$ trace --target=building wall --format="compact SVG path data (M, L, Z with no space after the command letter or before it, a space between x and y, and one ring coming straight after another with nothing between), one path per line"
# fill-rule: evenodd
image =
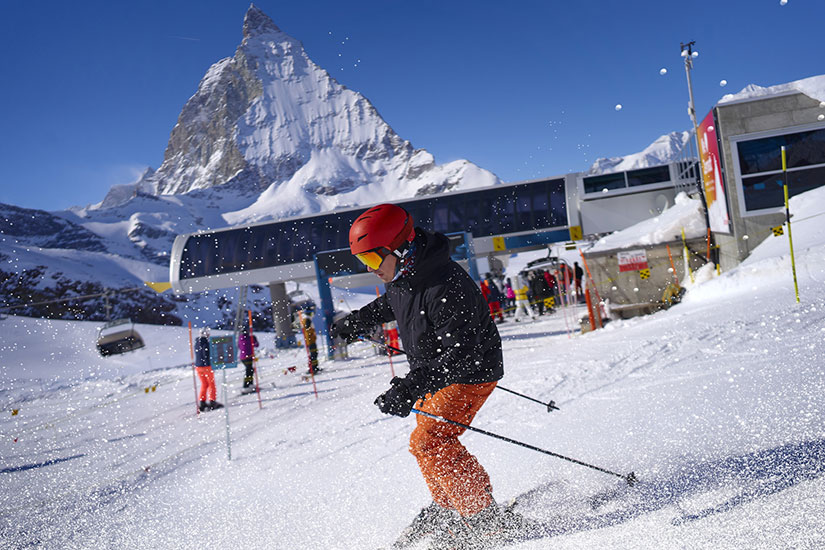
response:
M584 252L587 265L601 299L608 299L612 305L622 305L646 303L654 303L660 301L665 290L670 283L675 283L677 278L681 287L691 278L687 271L684 256L684 247L681 240L653 245L641 245L627 248L596 252ZM643 279L639 271L619 272L618 253L636 249L644 249L646 253L650 277ZM688 239L689 259L690 270L695 271L704 265L707 248L706 239ZM676 271L676 279L671 270L671 255Z
M624 229L644 220L657 216L665 209L674 205L675 198L677 191L674 186L670 188L625 195L609 196L603 199L582 200L579 205L581 223L584 234L590 234L607 233Z
M771 228L784 223L784 214L780 213L746 216L740 211L739 200L741 181L735 172L734 151L731 141L733 137L786 128L790 133L796 127L807 125L817 121L817 116L822 113L819 102L801 93L794 92L784 95L727 104L717 106L717 122L726 182L726 187L732 223L732 235L715 234L716 241L720 248L720 263L723 271L731 269L748 256L751 250L771 234Z

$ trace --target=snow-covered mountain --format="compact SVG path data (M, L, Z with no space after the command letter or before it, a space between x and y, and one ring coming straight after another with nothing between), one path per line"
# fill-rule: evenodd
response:
M496 175L463 159L438 166L429 152L416 148L396 134L366 97L341 85L310 59L300 42L282 31L253 4L246 13L241 43L233 56L219 61L210 68L183 109L171 133L163 163L157 170L148 168L135 183L113 186L100 203L54 212L0 205L0 306L51 300L74 294L139 287L145 279L167 279L168 253L177 234L401 199L419 195L500 184ZM141 300L117 300L114 315L136 317L151 323L148 304L157 303L169 322L190 316L183 310L213 313L217 322L228 314L227 297L222 291L208 298L157 297L149 289L131 294ZM641 153L596 161L590 174L661 164L679 156L690 135L685 131L664 135ZM67 306L29 309L19 313L70 318L81 317L101 308ZM790 84L820 92L822 76Z
M619 157L601 158L597 159L588 171L586 175L595 175L636 169L668 163L680 157L692 137L692 133L687 131L674 132L661 136L651 144L643 150L637 153Z
M15 288L13 303L28 302L19 281L37 278L41 285L60 280L64 288L90 282L102 288L134 287L146 279L139 272L166 279L158 269L168 266L168 253L176 234L331 210L337 208L501 183L495 175L463 159L437 166L432 155L398 136L363 95L343 87L310 59L300 42L280 30L262 11L252 4L245 16L242 41L234 56L217 62L210 68L183 109L171 133L164 160L158 171L148 168L135 183L113 186L101 203L53 213L7 206L1 253L18 270L3 272L0 291ZM126 261L138 262L144 268L123 270L115 265Z
M252 4L246 14L243 27L243 39L234 56L220 60L209 69L194 94L185 105L171 134L161 167L155 172L147 172L133 185L112 190L100 209L130 200L135 192L163 195L176 195L233 184L231 194L243 193L249 200L245 207L223 212L223 224L234 224L330 210L337 207L501 183L495 175L464 160L437 166L432 155L398 136L363 95L344 87L310 59L300 42L279 29L261 10Z

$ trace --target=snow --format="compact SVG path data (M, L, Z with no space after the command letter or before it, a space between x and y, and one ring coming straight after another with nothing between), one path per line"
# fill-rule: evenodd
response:
M588 251L595 252L644 245L650 245L670 242L681 239L683 229L687 239L705 236L706 226L702 211L701 200L689 198L683 191L675 197L673 206L663 211L659 216L645 220L623 230L615 232L599 239Z
M568 335L564 319L584 310L546 316L533 323L502 323L506 375L500 384L544 401L555 400L561 410L547 413L543 406L495 391L474 421L475 426L622 474L634 471L640 482L632 489L617 477L469 432L461 438L490 473L498 502L522 496L516 510L554 525L557 535L512 546L517 549L820 548L825 544L825 454L822 363L825 352L825 237L821 230L823 189L793 197L795 251L801 303L795 303L786 238L768 238L740 267L692 286L682 304L650 316L611 322L602 331ZM182 328L139 326L147 348L104 360L93 351L95 324L10 317L0 321L0 401L3 405L0 420L0 539L6 548L197 548L360 549L387 546L430 498L407 446L414 420L383 416L371 403L388 385L391 365L365 344L353 345L349 360L325 363L326 372L316 378L318 394L288 366L305 370L306 354L300 349L263 354L260 369L262 409L255 395L240 397L241 369L228 370L231 457L228 461L224 411L195 415L187 330ZM392 369L403 374L407 361L396 356ZM272 334L260 334L262 345L271 347Z
M775 96L793 92L799 92L819 101L825 101L825 75L818 75L787 83L767 87L763 87L753 84L746 87L737 94L727 94L717 103L720 105L737 101L748 100L756 98Z

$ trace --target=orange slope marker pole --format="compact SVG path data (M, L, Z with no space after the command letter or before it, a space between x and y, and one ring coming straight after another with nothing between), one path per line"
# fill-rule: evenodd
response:
M590 284L593 288L593 291L596 297L597 302L596 307L597 312L596 319L598 327L602 329L602 301L598 292L594 279L593 279L586 259L581 249L579 249L580 255L583 261L583 264Z
M198 403L197 381L196 378L194 354L193 344L192 329L191 320L188 324L189 330L190 356L192 363L193 384L196 410L196 416L199 416L200 410Z
M666 247L668 254L670 262L673 275L677 286L681 286L679 282L678 274L677 274L671 251L669 245L666 245Z
M392 358L392 352L390 349L390 347L385 345L385 347L389 361L392 377L395 378L394 368ZM388 336L387 335L387 331L384 324L382 324L382 328L384 335L385 343L387 343ZM378 286L376 286L376 296L380 297L380 292Z

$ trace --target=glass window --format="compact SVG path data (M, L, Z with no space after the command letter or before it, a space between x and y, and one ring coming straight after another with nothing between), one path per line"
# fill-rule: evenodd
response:
M532 185L532 210L534 227L538 228L542 228L550 226L549 204L549 185L544 182Z
M787 140L786 152L787 164L788 168L802 167L820 164L825 164L825 129L821 129L786 136Z
M821 164L825 164L825 129L820 129L753 140L738 142L737 147L742 175L782 170L781 157L781 147L786 146L787 168L796 168Z
M479 221L478 200L474 193L472 194L467 194L462 196L464 212L464 221L463 228L456 230L459 231L466 231L472 234L478 231Z
M533 227L531 197L531 189L527 186L518 186L516 191L515 208L515 223L516 231L526 231L534 228Z
M747 177L742 179L743 192L746 210L750 211L768 208L784 207L784 193L782 183L783 174L781 172L773 174ZM818 167L809 169L787 172L789 197L794 196L825 185L825 167Z
M785 145L785 141L784 136L774 136L772 137L748 141L738 142L737 146L741 173L742 175L759 173L780 170L782 169L781 160L781 146Z
M609 174L587 177L583 178L584 187L585 193L599 193L605 190L622 189L626 187L625 176L623 171L618 173Z
M516 231L515 214L515 194L511 187L506 190L498 193L493 198L490 205L490 218L492 230L491 234L496 234L511 233Z
M666 165L629 171L627 173L627 182L629 187L660 183L665 183L670 181L670 176L669 167Z
M445 201L441 201L435 205L433 216L433 222L432 229L436 231L444 233L448 232L448 207Z

